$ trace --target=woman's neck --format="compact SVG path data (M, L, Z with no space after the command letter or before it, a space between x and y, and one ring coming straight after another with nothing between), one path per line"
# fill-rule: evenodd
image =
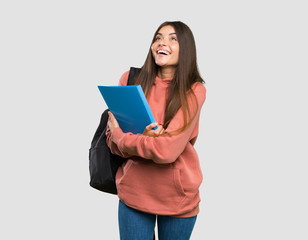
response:
M158 71L158 77L161 79L172 78L174 77L175 69L174 67L170 68L172 67L161 67Z

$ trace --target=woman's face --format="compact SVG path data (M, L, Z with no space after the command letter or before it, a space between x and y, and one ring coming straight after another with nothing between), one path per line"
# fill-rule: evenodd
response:
M175 68L178 63L179 55L179 44L177 38L176 32L172 26L168 25L163 27L159 30L151 47L153 57L157 65L161 67L173 67Z

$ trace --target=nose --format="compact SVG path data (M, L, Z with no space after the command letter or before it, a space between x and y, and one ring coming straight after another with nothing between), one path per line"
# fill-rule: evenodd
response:
M164 45L165 46L168 40L167 36L163 36L165 37L162 37L161 41L159 43L160 45ZM166 41L166 39L167 39L167 40Z

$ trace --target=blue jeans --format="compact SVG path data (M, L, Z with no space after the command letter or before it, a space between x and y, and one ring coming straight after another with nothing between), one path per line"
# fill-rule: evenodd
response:
M152 240L153 238L156 219L157 217L158 231L158 240L189 240L196 221L197 216L193 217L185 218L179 218L168 216L150 214L133 209L127 206L119 200L118 218L119 222L120 240Z

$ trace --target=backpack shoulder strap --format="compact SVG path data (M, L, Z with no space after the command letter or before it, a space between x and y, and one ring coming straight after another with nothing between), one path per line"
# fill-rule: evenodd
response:
M135 74L140 73L138 72L142 69L140 68L130 67L130 70L128 80L127 85L134 85L134 78Z

